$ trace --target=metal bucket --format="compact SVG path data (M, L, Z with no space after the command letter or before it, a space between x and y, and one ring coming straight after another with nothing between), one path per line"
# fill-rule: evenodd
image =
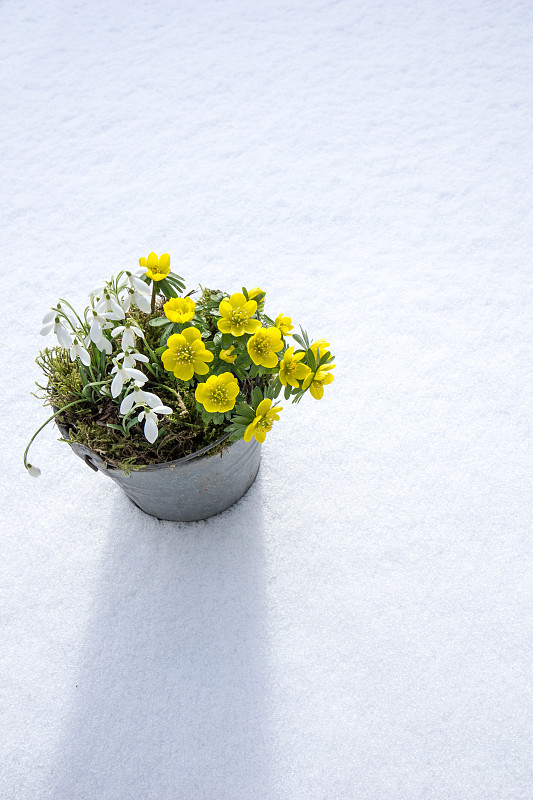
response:
M146 513L163 520L182 521L193 521L207 518L226 510L245 494L254 481L259 468L262 446L253 439L247 444L243 439L228 445L219 453L210 456L210 450L225 440L226 435L205 448L175 461L145 466L126 475L122 471L108 464L92 450L77 443L70 443L72 450L94 470L99 471L108 476L123 489L132 502ZM63 437L68 441L68 430L63 426L58 426Z

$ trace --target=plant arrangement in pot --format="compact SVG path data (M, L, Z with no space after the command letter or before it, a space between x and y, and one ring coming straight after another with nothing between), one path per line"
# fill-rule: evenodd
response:
M334 359L325 340L310 341L306 332L294 333L290 317L280 314L273 319L265 313L265 292L258 288L231 292L201 287L186 292L184 279L170 270L170 256L152 253L140 259L137 271L123 270L89 294L89 304L80 314L63 298L43 317L42 335L56 334L58 346L44 349L36 359L45 376L38 396L53 407L54 413L33 435L23 456L29 474L37 478L41 471L27 460L29 448L36 436L49 421L55 419L65 441L94 469L100 469L115 480L141 509L162 519L201 519L227 508L249 488L259 467L260 447L282 411L278 397L298 403L306 392L320 400L325 386L333 381Z

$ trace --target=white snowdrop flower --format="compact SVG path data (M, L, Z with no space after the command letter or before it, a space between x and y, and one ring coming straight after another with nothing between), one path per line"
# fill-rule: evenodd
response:
M97 311L100 313L105 312L109 319L118 320L124 319L125 313L117 302L107 293L105 293L104 297L97 306Z
M141 371L134 368L126 367L114 359L115 366L112 368L111 373L116 373L111 384L111 393L114 399L121 393L125 383L134 380L137 386L142 386L149 379Z
M111 355L112 351L112 344L106 337L102 335L102 337L96 341L92 341L90 335L85 338L84 343L86 348L88 349L92 343L98 350L105 352L107 355Z
M89 366L91 362L91 359L89 354L83 345L78 343L78 341L75 337L73 343L70 348L70 360L73 361L78 357L84 365Z
M137 306L142 312L149 313L151 310L151 303L150 298L147 294L130 289L129 291L131 299Z
M124 351L135 348L135 337L144 338L144 334L138 327L133 324L128 324L124 325L118 326L111 331L111 336L116 337L122 333L121 346Z
M46 313L43 318L42 321L43 326L50 325L48 324L52 323L56 315L57 311L56 309L52 309ZM50 329L51 331L51 326Z
M37 467L30 464L27 464L27 470L29 475L34 478L38 478L41 474L41 470Z
M96 345L103 337L103 330L113 327L109 321L109 312L99 312L93 308L91 310L87 310L86 315L87 322L90 323L90 338Z
M161 405L154 408L145 407L139 414L138 419L141 423L145 418L144 433L145 437L149 443L154 443L158 436L158 414L169 414L173 413L172 409L166 406Z
M131 303L132 298L129 290L124 296L118 298L118 302L122 309L125 313L129 310Z
M45 324L40 333L44 336L53 331L57 338L61 347L68 349L72 344L72 340L71 336L64 326L59 316L55 316L55 318ZM49 318L49 315L45 316Z
M153 393L147 392L145 391L135 384L131 393L126 396L122 401L120 407L120 414L125 415L130 412L134 405L149 406L151 409L162 405L160 398Z
M128 350L125 352L119 353L116 358L119 360L123 359L123 366L126 367L135 368L136 362L138 361L146 363L149 363L149 358L145 355L133 350Z
M126 270L126 275L129 283L132 289L141 294L145 294L149 296L150 290L149 286L143 281L138 277L134 275L130 272ZM147 271L143 270L139 274L145 275Z

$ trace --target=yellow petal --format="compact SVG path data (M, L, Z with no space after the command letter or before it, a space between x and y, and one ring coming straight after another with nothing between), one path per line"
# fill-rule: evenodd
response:
M264 398L259 404L256 411L256 416L264 416L270 408L272 403L272 400L268 398Z
M217 322L217 326L222 333L231 333L232 326L228 319L222 318L224 319L219 319Z
M158 265L159 260L155 252L151 252L148 257L147 262L147 266L150 268L157 267Z
M224 316L226 316L232 311L232 307L228 300L224 299L220 302L219 307L219 313Z
M243 308L250 317L255 313L257 309L257 305L256 301L252 300L248 300L250 301L245 302Z
M261 326L261 321L254 319L249 319L244 325L244 330L246 333L253 334L257 332Z
M241 293L235 293L229 298L229 302L233 309L242 307L247 303L245 296Z
M158 261L159 267L165 269L165 270L170 268L170 258L169 254L165 253L159 257Z

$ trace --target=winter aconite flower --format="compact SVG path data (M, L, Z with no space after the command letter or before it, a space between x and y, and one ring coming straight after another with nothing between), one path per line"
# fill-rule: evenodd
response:
M165 369L174 373L176 378L186 381L192 378L194 374L203 375L208 373L207 362L213 361L214 355L206 349L199 330L193 327L188 327L179 334L172 334L167 341L168 349L164 351L161 357Z
M323 338L311 343L310 348L316 357L317 350L320 357L321 356L328 352L330 347L330 343L326 342Z
M321 366L314 372L310 372L305 379L302 385L302 389L305 390L309 388L312 395L315 399L322 399L324 390L323 386L333 382L334 376L328 371L335 367L335 364L325 364Z
M251 334L256 332L261 326L261 321L252 318L257 309L257 304L255 300L246 300L245 296L241 293L235 293L227 299L223 299L220 303L219 310L222 318L217 322L219 330L223 333L230 333L236 337L242 336L246 333Z
M248 296L249 300L251 300L259 296L260 295L265 295L264 291L258 287L257 287L249 291L248 292Z
M268 398L261 400L257 408L255 419L247 426L244 435L244 440L248 442L254 437L258 443L263 443L267 434L271 429L274 421L279 419L279 414L283 409L279 405L271 409L272 400Z
M175 323L183 323L188 322L193 319L195 311L195 302L189 297L180 297L176 298L171 298L168 302L164 303L163 308L165 316L171 321Z
M239 392L239 385L233 374L229 372L226 372L216 376L210 376L205 383L198 384L195 391L195 399L204 406L205 410L210 413L214 413L218 412L223 413L232 409L235 405L236 398Z
M281 314L276 317L274 325L278 328L283 335L290 335L290 332L293 328L290 317L285 317Z
M170 273L170 255L165 253L158 257L155 252L151 252L147 258L143 257L139 259L139 265L146 268L146 275L154 281L161 281Z
M228 349L222 349L219 356L221 360L225 361L225 362L233 364L236 359L235 347L232 346Z
M291 347L286 350L280 363L279 379L284 386L288 384L293 387L298 388L300 380L306 378L311 371L309 367L300 363L306 353L302 352L294 354L295 347Z
M247 344L248 353L255 365L259 365L270 368L275 367L278 363L278 358L276 353L283 348L283 344L280 330L274 326L266 329L262 328L253 336L249 340Z

